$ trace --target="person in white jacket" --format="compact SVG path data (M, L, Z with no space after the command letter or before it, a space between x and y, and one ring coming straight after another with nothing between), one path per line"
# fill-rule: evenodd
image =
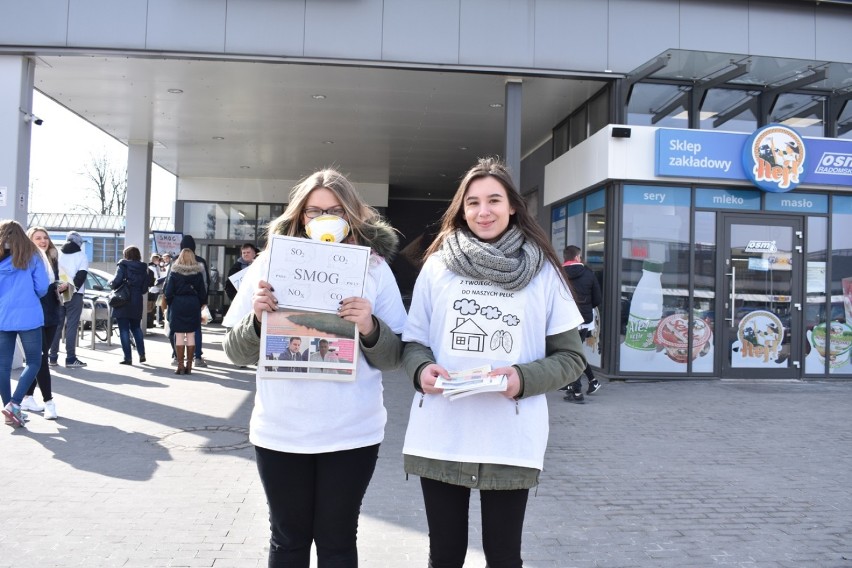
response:
M306 237L309 232L325 237L313 229L327 221L340 231L343 242L372 248L362 297L342 298L336 316L356 326L359 346L353 381L324 380L307 373L297 378L257 378L257 387L250 425L250 440L256 447L257 468L267 497L270 522L269 567L310 568L311 544L315 544L319 567L355 568L358 564L357 531L361 503L374 471L387 417L383 403L382 370L398 367L401 351L400 334L406 317L399 290L388 263L399 242L395 232L358 194L350 182L338 172L328 169L314 173L292 190L286 211L269 225L268 234ZM260 358L261 321L265 312L274 312L282 290L274 290L266 280L270 270L269 245L249 267L222 325L229 328L222 347L235 365L254 365Z
M76 357L76 337L83 306L83 301L88 271L88 258L82 249L83 239L77 231L71 231L67 234L65 244L60 248L59 261L60 281L72 283L75 291L70 297L60 308L60 321L59 328L62 328L64 319L66 357L65 364L66 368L77 368L88 366ZM57 331L52 344L49 357L49 363L52 367L58 364L58 351L62 333Z

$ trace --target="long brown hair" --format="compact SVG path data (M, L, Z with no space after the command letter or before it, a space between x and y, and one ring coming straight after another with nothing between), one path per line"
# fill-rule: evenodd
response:
M509 226L517 226L526 239L533 241L541 250L547 260L555 269L566 286L570 286L562 269L562 265L544 231L529 212L525 201L516 188L506 165L497 158L488 157L480 159L464 176L448 208L442 217L440 229L435 239L424 253L424 259L441 249L442 242L455 230L469 230L464 214L464 198L471 183L478 178L491 177L495 179L504 187L510 205L516 212L510 216Z
M12 264L15 268L23 270L27 269L34 256L41 255L41 250L29 239L22 226L16 220L6 220L0 221L0 251L5 255L7 250L12 259Z
M350 227L352 238L356 244L365 245L370 244L363 231L364 224L380 216L378 212L364 201L351 183L343 174L332 168L325 168L314 173L304 179L291 190L288 205L283 214L269 223L267 230L267 250L271 244L270 235L281 234L289 236L305 236L305 226L303 222L303 211L309 195L316 189L325 188L332 192L338 200L346 213L346 219Z

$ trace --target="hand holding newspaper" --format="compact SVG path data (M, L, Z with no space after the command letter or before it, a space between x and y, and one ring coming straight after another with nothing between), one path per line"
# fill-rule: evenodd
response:
M439 377L435 383L435 387L444 389L443 394L449 401L475 394L487 392L503 392L507 390L508 383L506 375L489 376L491 365L485 365L480 367L458 371L451 371L447 379Z

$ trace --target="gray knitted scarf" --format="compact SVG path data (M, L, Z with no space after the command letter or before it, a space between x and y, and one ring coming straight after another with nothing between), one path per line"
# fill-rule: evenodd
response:
M458 274L480 280L487 280L505 290L514 291L524 288L541 269L545 260L543 252L533 241L527 240L517 226L511 226L496 242L488 243L479 240L468 229L458 229L446 237L440 248L441 258L448 269Z

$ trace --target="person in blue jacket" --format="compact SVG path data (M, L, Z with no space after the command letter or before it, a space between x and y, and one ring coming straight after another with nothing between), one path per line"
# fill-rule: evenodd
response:
M0 395L7 424L23 428L25 419L20 407L22 400L31 384L35 379L41 364L43 314L40 298L47 293L50 282L46 260L43 254L27 236L20 224L13 220L2 220L0 224ZM14 395L11 391L11 368L18 336L20 338L27 364L19 377Z
M123 259L117 263L118 268L111 284L113 291L123 284L129 287L130 293L130 300L126 305L113 309L113 316L117 322L124 358L121 364L132 365L130 337L132 333L139 356L140 363L146 363L144 337L141 327L144 302L147 297L147 291L153 280L153 276L148 269L147 265L141 261L141 252L136 246L129 246L123 250Z

